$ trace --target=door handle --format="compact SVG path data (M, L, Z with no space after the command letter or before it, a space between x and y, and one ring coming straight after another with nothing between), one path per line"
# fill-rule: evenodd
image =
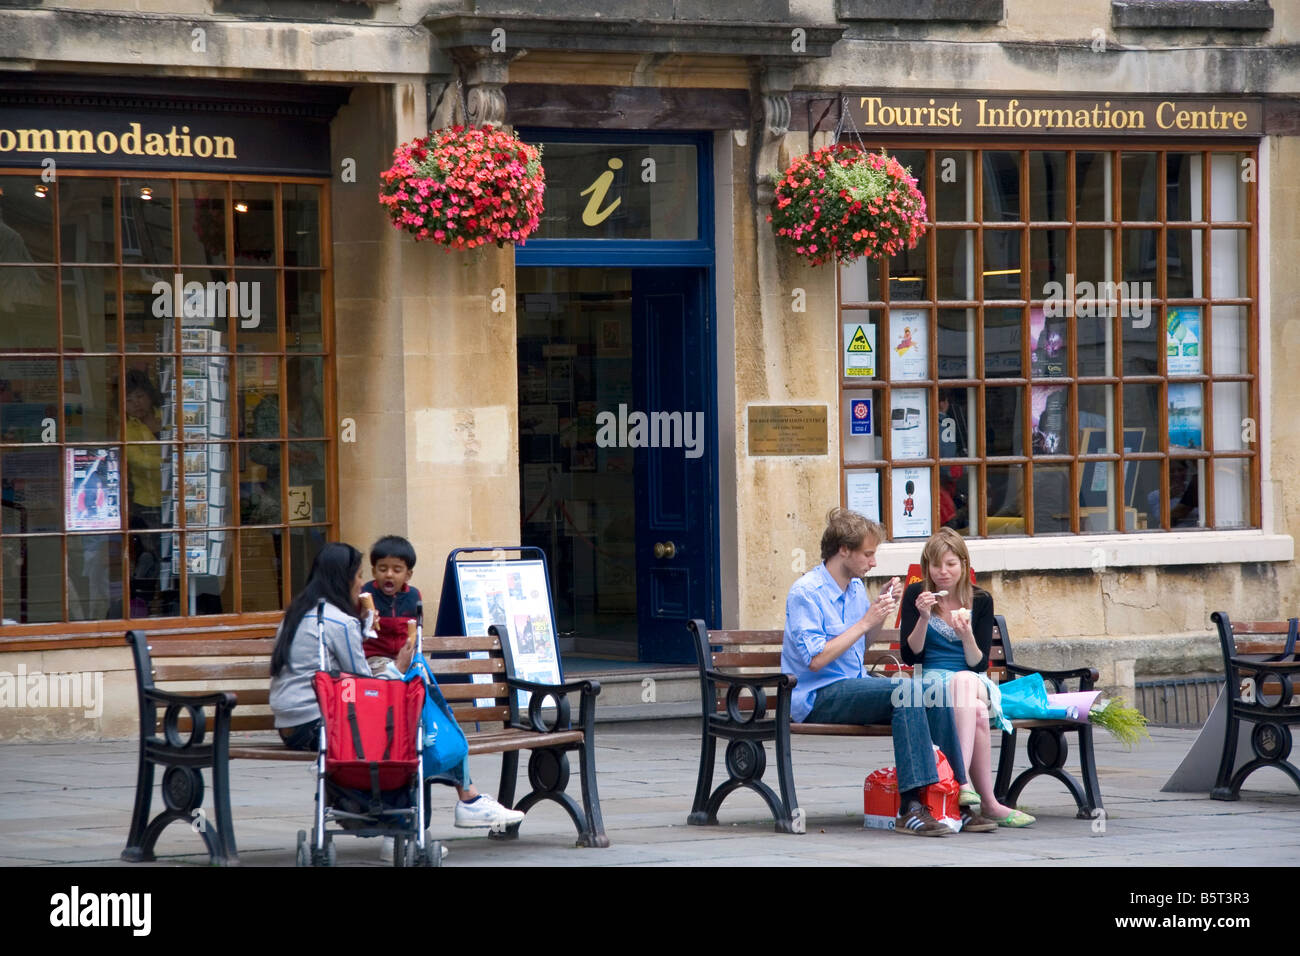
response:
M665 543L657 542L654 546L654 554L657 559L671 559L675 557L676 553L676 549L675 545L671 540Z

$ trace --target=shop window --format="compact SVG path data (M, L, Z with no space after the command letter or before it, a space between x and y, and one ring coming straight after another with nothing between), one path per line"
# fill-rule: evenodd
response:
M56 183L27 172L0 172L0 549L0 627L40 623L116 621L279 610L331 532L335 490L328 407L332 386L323 222L326 215L326 187L314 182L78 174L61 170Z
M1022 535L1259 527L1256 357L1248 348L1258 320L1250 273L1254 237L1254 186L1239 175L1248 152L1141 149L896 150L917 177L935 221L919 248L883 263L859 261L841 269L841 441L845 503L886 524L893 539L925 536L942 524L972 535Z

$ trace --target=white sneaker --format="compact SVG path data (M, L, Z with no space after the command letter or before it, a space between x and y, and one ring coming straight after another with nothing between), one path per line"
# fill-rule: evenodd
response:
M391 836L382 837L380 856L380 862L390 864L394 861L395 838Z
M507 827L522 822L525 816L523 812L508 809L486 794L480 794L473 802L458 801L455 808L454 825L459 828L490 828L503 830Z

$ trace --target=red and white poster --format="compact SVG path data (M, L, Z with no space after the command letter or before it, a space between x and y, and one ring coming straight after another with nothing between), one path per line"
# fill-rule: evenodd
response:
M66 452L66 478L67 498L65 504L66 530L71 531L96 530L119 530L121 525L119 456L117 448L68 448Z

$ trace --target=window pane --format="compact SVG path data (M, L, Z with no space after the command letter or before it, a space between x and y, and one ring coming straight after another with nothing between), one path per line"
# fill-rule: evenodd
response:
M290 590L291 594L297 594L306 583L313 561L326 542L327 538L326 533L327 529L319 527L293 528L289 531L291 546L290 562L291 576Z
M4 534L62 531L63 527L61 454L58 448L12 448L0 450L0 480L2 484L3 515L1 528Z
M1007 534L1018 535L1025 534L1024 510L1023 465L991 466L987 467L988 483L988 532L990 536Z
M1084 462L1080 464L1081 480L1079 492L1081 533L1099 533L1117 530L1114 489L1116 468L1111 462Z
M883 297L880 280L880 264L877 260L861 257L850 263L840 267L841 298L844 303L861 303L871 301L880 301ZM287 281L294 282L292 273Z
M66 441L108 441L119 439L118 359L113 357L68 359L64 361L64 404Z
M43 185L38 175L8 175L0 177L0 262L18 263L35 262L53 262L53 205L47 192L44 196L36 194L36 187Z
M170 534L138 530L128 538L130 590L129 616L134 619L176 615L180 613L178 579L170 570L170 557L166 557Z
M972 388L962 389L953 388L939 390L938 405L939 453L942 458L963 458L976 456L979 450L972 445L972 439L979 434L977 417L975 411L977 407L975 398L976 390Z
M121 220L123 262L170 264L175 261L172 236L172 180L126 179L121 182L122 215Z
M930 311L926 309L893 309L887 321L889 347L887 353L889 364L889 376L891 381L918 381L930 378Z
M1170 383L1167 387L1168 434L1170 447L1197 449L1204 447L1203 430L1203 405L1202 386L1198 383Z
M1215 299L1246 297L1249 293L1246 271L1248 261L1247 232L1243 230L1214 230L1211 234L1211 293Z
M1038 465L1033 468L1034 500L1034 534L1070 532L1070 501L1071 497L1070 470L1069 465L1051 466Z
M895 468L892 473L892 500L890 510L892 538L924 538L932 534L931 481L931 468Z
M975 221L973 155L970 151L941 151L936 154L936 192L933 216L935 221L955 221L968 222Z
M53 622L63 620L63 589L66 578L63 569L62 538L56 535L28 538L5 538L2 543L3 561L0 570L3 574L4 599L3 624Z
M1153 152L1123 153L1122 160L1121 188L1122 216L1125 221L1154 221L1159 218L1157 204L1157 154Z
M881 378L879 327L879 313L874 310L856 310L846 310L841 313L843 338L842 372L844 377L853 380L869 380ZM545 388L544 369L539 369L541 385Z
M1080 455L1108 453L1113 451L1113 427L1114 411L1111 386L1082 385L1078 387L1079 405L1079 451Z
M976 343L975 335L976 309L938 309L938 373L940 378L970 378L976 375L975 353Z
M231 308L231 272L190 267L182 274L183 285L179 303L171 301L172 314L182 314L181 352L228 352L230 347L230 315L238 310L238 293L235 298L235 308ZM164 333L165 351L172 351L169 337ZM170 299L176 299L174 289Z
M172 349L174 320L169 314L155 315L155 306L165 313L171 313L171 295L155 293L154 288L159 282L174 291L174 272L155 267L151 268L126 268L122 270L125 344L126 352L156 352Z
M1069 219L1067 204L1067 168L1068 154L1063 151L1031 151L1029 155L1030 203L1030 219L1036 222L1065 221Z
M151 531L173 528L175 519L172 498L175 454L175 446L168 444L128 444L126 451L126 488L128 515L128 528ZM167 507L164 513L164 502Z
M325 482L325 469L326 463L325 444L321 442L290 442L288 448L290 466L289 505L288 519L291 523L308 522L323 522L327 520L327 494Z
M70 621L122 618L122 540L119 534L101 535L68 535L68 600Z
M1152 452L1160 450L1159 437L1159 411L1160 389L1158 385L1135 384L1123 386L1124 451L1137 451Z
M275 230L274 185L269 183L233 183L232 188L233 198L232 202L235 252L235 265L275 266Z
M184 181L179 184L181 237L181 262L190 265L226 265L226 237L227 211L226 184L219 182L200 182Z
M271 270L237 270L235 275L238 282L235 308L231 310L230 315L238 315L238 352L276 352L280 350L278 308L278 272Z
M1077 373L1081 376L1102 376L1114 374L1112 338L1113 331L1112 320L1109 316L1079 316L1075 321L1077 341Z
M1202 219L1202 163L1203 153L1168 153L1166 159L1166 218L1171 221L1198 221Z
M1165 468L1165 463L1160 461L1126 461L1123 466L1125 478L1124 483L1125 531L1140 530L1139 514L1147 515L1147 527L1153 529L1162 527L1159 518L1161 475Z
M1139 323L1131 318L1121 319L1123 359L1123 375L1154 375L1159 373L1157 332L1163 340L1163 331L1158 320L1154 318L1149 319L1142 328Z
M1166 268L1166 283L1167 296L1171 298L1188 297L1199 297L1203 294L1201 278L1202 264L1203 230L1170 229L1167 233Z
M1246 308L1239 306L1213 306L1211 310L1212 320L1212 365L1214 374L1227 374L1244 373L1246 369Z
M1122 279L1127 283L1150 283L1151 295L1155 292L1158 262L1158 231L1151 229L1126 229L1123 234L1124 252L1122 267Z
M286 337L286 347L288 351L322 351L324 346L321 280L323 275L318 272L288 272L283 274L285 283Z
M1012 377L1022 377L1021 347L1022 343L1022 310L1018 308L986 308L984 314L985 376L989 378Z
M937 250L937 276L938 298L946 300L969 301L976 299L974 281L975 257L974 232L970 230L940 230L936 234Z
M1046 284L1050 282L1055 282L1065 286L1067 282L1068 262L1068 230L1033 230L1030 236L1030 298L1038 299L1047 298Z
M983 297L987 299L1021 299L1021 233L1017 230L985 230L984 235Z
M58 185L62 258L63 262L89 262L110 264L116 261L113 212L115 182L111 179L60 177Z
M113 268L91 267L64 267L62 274L63 304L63 347L65 351L79 352L109 352L118 350L117 307L117 270Z
M1211 219L1217 222L1244 221L1250 218L1249 203L1249 186L1242 175L1247 153L1211 153Z
M928 243L922 240L913 250L904 249L889 261L890 281L890 295L892 301L916 301L929 298L927 279Z
M1204 525L1204 480L1204 460L1172 459L1168 463L1168 471L1170 511L1170 528L1200 527Z
M1076 232L1077 249L1076 254L1077 271L1075 296L1079 299L1091 299L1096 297L1096 284L1113 280L1115 274L1114 269L1113 234L1110 230L1082 229Z
M53 350L57 348L56 300L57 285L54 267L38 267L0 266L0 350Z
M1076 162L1076 220L1081 221L1112 221L1112 177L1111 154L1102 152L1077 152L1075 156Z
M1243 432L1247 427L1246 419L1249 415L1249 399L1248 382L1215 382L1213 388L1214 450L1245 450L1252 446L1243 441Z
M881 459L881 445L880 402L883 392L871 390L853 390L842 392L841 399L842 429L844 456L845 460L858 462Z
M306 184L283 184L282 188L284 235L285 265L292 267L320 266L320 187Z
M955 465L940 467L940 493L939 508L941 525L953 528L965 536L978 534L978 525L976 519L976 506L979 500L978 487L978 467Z
M1021 156L1019 152L985 150L982 155L983 166L982 222L995 222L1022 222L1020 207L1020 174Z
M200 615L228 613L235 611L234 600L231 548L236 533L232 531L211 531L204 533L184 535L190 606L192 613Z
M1249 488L1250 472L1249 459L1215 459L1213 463L1215 470L1215 525L1220 528L1247 527L1250 517L1250 492Z
M0 359L0 440L12 443L34 443L61 437L57 427L60 417L58 410L58 360L52 357L46 358L24 358ZM51 422L55 424L55 429L48 428Z
M281 608L282 529L258 529L239 532L241 563L242 606L240 610L244 612L277 610Z
M1038 455L1058 455L1070 453L1069 432L1071 421L1068 386L1034 386L1031 390L1031 423L1032 453Z
M1022 430L1023 389L1018 387L994 387L985 389L985 456L1020 455L1023 449Z
M859 513L873 521L882 522L883 518L880 506L880 473L876 470L853 470L846 472L845 479L846 507Z

